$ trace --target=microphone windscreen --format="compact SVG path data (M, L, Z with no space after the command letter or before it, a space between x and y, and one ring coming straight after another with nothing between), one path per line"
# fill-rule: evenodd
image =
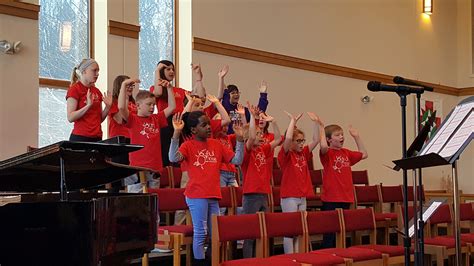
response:
M369 81L367 85L368 90L371 91L379 91L380 89L380 87L381 83L377 81Z
M406 81L405 80L404 78L399 76L395 76L393 79L393 82L396 84L402 84Z

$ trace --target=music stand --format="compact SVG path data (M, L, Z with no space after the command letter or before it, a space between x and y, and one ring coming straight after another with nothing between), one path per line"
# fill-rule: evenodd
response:
M459 200L458 189L457 161L464 150L469 144L474 137L474 96L471 96L458 104L448 115L434 135L417 156L393 161L397 166L404 170L421 168L451 164L452 168L453 180L455 224L456 254L456 264L461 266L460 245Z

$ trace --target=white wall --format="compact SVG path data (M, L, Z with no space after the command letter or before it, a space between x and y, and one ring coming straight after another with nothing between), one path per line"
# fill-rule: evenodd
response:
M403 0L372 0L352 1L348 0L316 1L263 0L259 1L202 0L193 2L193 36L246 47L333 64L392 75L398 75L444 85L458 86L458 28L468 24L470 20L460 20L457 14L459 8L450 0L437 0L435 12L431 17L421 14L421 1ZM401 157L401 124L399 99L397 94L368 92L364 81L305 71L202 52L193 51L193 60L204 63L207 87L213 92L217 85L216 71L223 65L227 64L231 67L227 83L236 83L243 92L242 99L257 100L256 84L263 79L271 83L269 113L276 117L283 132L289 121L282 110L293 112L313 111L320 115L326 124L335 123L342 125L346 131L346 145L355 150L355 144L347 132L347 125L351 124L359 129L369 151L369 159L357 165L354 169L369 169L371 183L401 184L401 175L385 167L393 160ZM440 189L442 172L449 173L449 167L427 169L424 173L426 189ZM472 172L472 156L467 156L467 161L460 160L460 173L462 177L461 188L468 192L474 191L474 187L470 181ZM461 98L435 93L426 93L430 97L442 100L445 116ZM408 99L408 146L414 137L414 97ZM300 124L309 138L312 129L306 117ZM365 106L359 99L364 95L374 96L374 101Z

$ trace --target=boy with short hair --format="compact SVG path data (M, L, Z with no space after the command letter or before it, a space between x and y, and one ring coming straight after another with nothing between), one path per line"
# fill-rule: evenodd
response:
M160 85L167 88L168 92L168 107L154 115L155 99L154 93L142 90L137 93L135 101L137 108L137 114L129 113L127 99L126 87L135 83L139 83L139 79L128 79L122 82L118 100L118 106L120 113L126 122L125 126L129 129L130 135L130 140L131 144L143 145L145 148L129 153L130 165L148 168L152 170L146 172L147 179L150 187L159 187L159 176L163 168L163 161L161 155L160 129L168 125L167 119L173 112L176 106L174 95L172 92L173 89L169 82L165 80L160 81ZM136 186L129 186L131 192L139 192L141 189L141 183ZM138 177L128 181L133 183L138 181Z
M321 129L320 138L320 160L323 166L323 186L321 198L323 205L322 210L335 210L336 208L349 209L350 204L354 202L354 193L352 177L352 171L351 167L360 161L367 158L368 154L357 130L349 125L349 132L354 139L359 151L352 151L343 147L344 141L344 133L342 128L338 125L330 125L325 127L321 126L320 129L324 128L324 133ZM323 248L335 247L335 234L325 234L323 237Z

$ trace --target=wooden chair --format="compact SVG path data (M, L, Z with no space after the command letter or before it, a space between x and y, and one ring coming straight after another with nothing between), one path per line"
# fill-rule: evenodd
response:
M280 187L282 180L282 174L283 174L281 169L273 169L272 174L272 186Z
M191 248L193 236L193 227L191 223L191 219L185 199L184 192L185 188L167 188L157 189L149 188L147 192L157 194L158 198L158 209L160 213L173 213L178 210L186 210L187 221L185 225L177 225L159 226L158 231L158 242L154 247L165 249L173 249L173 266L181 266L181 254L180 250L181 246L185 246L186 256L186 265L191 266Z
M280 187L272 187L272 193L270 194L270 198L271 198L269 202L270 212L274 212L281 211L281 204L280 191Z
M231 242L243 239L256 239L256 258L263 258L264 249L263 244L263 231L260 215L256 214L242 214L244 215L220 216L212 216L212 265L219 265L223 262L228 260L230 256L230 247ZM245 230L239 230L239 228L245 228Z
M353 184L356 185L369 185L368 171L366 170L353 170L352 173Z
M180 188L182 176L182 172L180 167L169 167L170 171L170 173L171 187L176 188Z
M383 254L384 265L391 265L403 263L405 259L404 254L404 247L400 246L380 245L376 244L376 225L375 214L372 208L365 208L367 209L344 210L341 211L344 234L354 232L369 231L369 237L370 241L369 244L362 245L359 233L356 237L352 247L369 249ZM411 260L413 261L413 256L411 256Z
M277 237L292 237L297 238L298 244L298 250L295 252L304 252L306 246L305 241L304 220L303 212L288 212L284 213L261 213L263 227L264 239L264 247L265 249L263 255L265 257L269 257L271 252L270 251L270 246L271 240Z

